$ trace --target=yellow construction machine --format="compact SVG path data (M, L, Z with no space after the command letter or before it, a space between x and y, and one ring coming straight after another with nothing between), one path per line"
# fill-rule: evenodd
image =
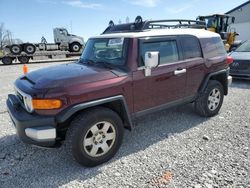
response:
M225 49L228 51L230 51L230 50L233 45L238 34L235 29L229 26L234 23L235 19L236 18L227 14L212 14L214 15L202 16L198 16L196 20L203 21L206 23L207 30L218 33L221 37L225 45Z

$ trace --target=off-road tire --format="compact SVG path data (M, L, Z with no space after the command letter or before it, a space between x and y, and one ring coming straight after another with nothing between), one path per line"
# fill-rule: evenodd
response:
M116 153L120 147L123 137L123 130L124 132L123 124L121 119L117 113L108 108L100 107L90 109L77 115L72 121L68 131L67 131L65 143L68 152L70 152L78 163L84 166L91 167L96 166L105 162L112 158ZM111 123L115 129L116 137L113 142L112 146L107 152L107 153L101 156L95 157L90 156L86 151L84 144L84 140L87 134L91 127L92 127L99 122L103 122L104 121Z
M22 47L20 45L14 44L9 47L10 51L13 55L19 55L22 51Z
M71 43L69 47L71 53L72 52L79 52L80 51L82 46L81 45L81 44L77 42L72 42L74 43Z
M218 81L214 80L210 80L205 90L201 93L200 97L196 100L194 105L195 107L195 111L200 115L204 117L210 117L215 115L218 114L219 111L222 105L224 96L224 90L222 84ZM215 103L216 108L212 110L209 107L210 102L209 101L209 97L212 93L213 91L217 91L220 93L220 97L218 99L219 103Z

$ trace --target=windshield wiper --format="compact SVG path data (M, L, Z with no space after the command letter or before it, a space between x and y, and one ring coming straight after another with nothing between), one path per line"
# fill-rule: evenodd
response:
M89 65L94 65L95 63L93 60L89 59L80 59L80 63L86 64Z
M114 67L115 66L111 63L104 61L99 61L95 62L95 63L106 68L113 69Z
M101 66L106 68L113 69L114 65L113 67L113 64L105 61L96 61L89 59L80 59L80 63L86 64L86 65Z

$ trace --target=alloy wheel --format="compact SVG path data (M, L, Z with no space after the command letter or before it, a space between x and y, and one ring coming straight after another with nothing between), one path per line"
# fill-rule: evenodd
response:
M215 88L210 92L210 93L208 97L208 106L209 110L213 111L217 109L220 103L221 98L221 94L219 89Z
M99 122L92 126L87 132L84 138L83 143L84 149L87 154L92 157L99 157L105 155L112 147L115 141L116 137L116 131L114 127L110 122L104 121L103 122Z

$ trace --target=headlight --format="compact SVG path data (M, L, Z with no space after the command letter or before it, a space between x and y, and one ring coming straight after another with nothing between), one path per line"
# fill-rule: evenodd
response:
M16 87L14 89L17 97L18 97L22 105L27 111L31 113L33 111L32 98L31 96L25 93Z
M23 92L17 88L15 86L15 90L16 94L22 103L22 104L29 113L30 111L30 113L34 111L34 109L39 110L43 110L58 109L62 107L62 101L58 99L31 99L33 98L29 95Z
M31 96L26 95L22 98L24 99L24 104L28 112L32 112L33 111L33 107L32 98Z

